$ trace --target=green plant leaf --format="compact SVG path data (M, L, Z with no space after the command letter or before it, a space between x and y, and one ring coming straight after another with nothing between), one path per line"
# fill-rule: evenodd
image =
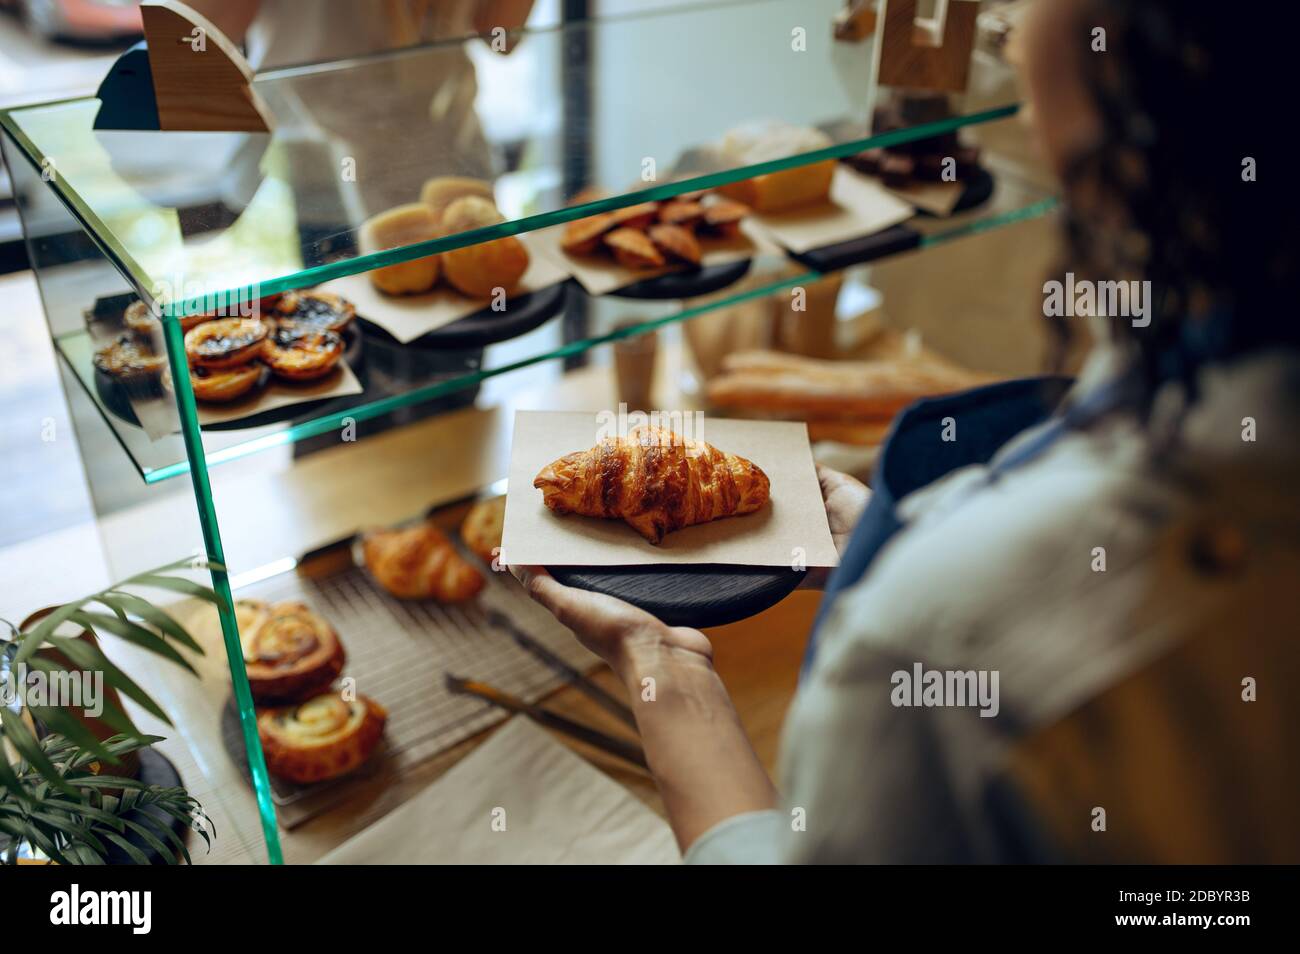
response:
M72 616L72 620L98 632L102 630L112 633L129 642L157 655L163 656L193 674L197 675L189 662L164 639L154 632L142 626L107 614L79 611Z
M5 736L23 758L44 778L54 786L74 795L76 791L64 780L61 774L42 749L39 743L21 718L6 708L0 708L0 723L3 727Z
M106 682L144 708L154 716L170 726L170 720L158 704L128 676L110 662L99 648L79 639L67 637L52 637L49 642L52 647L64 653L76 666L88 671L102 671Z
M180 623L166 611L136 595L118 590L105 593L101 601L111 605L118 604L123 609L143 619L158 630L200 655L204 655L204 651L200 645Z
M131 859L133 864L144 865L149 865L149 859L138 847L134 845L123 836L111 831L105 831L104 838L123 849Z
M203 600L221 608L225 605L221 597L212 589L184 578L165 576L149 573L129 579L124 585L131 585L164 589L180 593Z

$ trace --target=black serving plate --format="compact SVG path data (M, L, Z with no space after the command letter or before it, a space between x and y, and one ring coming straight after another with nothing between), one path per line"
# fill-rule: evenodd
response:
M961 196L950 214L955 214L971 210L987 202L993 195L995 188L995 180L992 174L985 168L979 167L967 182ZM928 217L937 217L932 213L918 208L918 214Z
M752 264L751 258L739 261L674 272L636 282L609 293L613 297L642 300L675 300L703 295L718 291L741 279L749 270Z
M783 568L710 565L666 565L623 567L588 567L558 566L547 568L553 577L563 584L616 597L647 611L668 625L702 628L724 625L750 617L776 604L794 590L804 578L804 572Z
M488 307L428 333L404 345L384 329L360 316L356 319L368 339L382 347L434 350L479 348L519 336L537 328L562 310L566 300L568 281L563 281L543 289L510 298L505 311L495 311Z

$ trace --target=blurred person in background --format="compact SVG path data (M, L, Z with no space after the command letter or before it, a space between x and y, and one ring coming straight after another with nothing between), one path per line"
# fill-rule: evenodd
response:
M1205 0L1050 0L1032 8L1017 40L1030 120L1063 185L1066 258L1055 281L1151 283L1144 312L1100 317L1100 344L1063 400L1051 379L1010 382L916 405L897 420L870 491L845 475L822 470L823 495L842 562L830 578L781 743L779 787L768 781L713 666L710 641L696 629L667 626L619 600L562 586L540 568L514 568L534 596L608 663L628 686L646 753L688 862L1300 862L1300 698L1295 593L1300 577L1300 324L1293 316L1300 256L1287 120L1277 111L1292 57L1290 35ZM932 672L950 689L953 674L970 674L966 703L930 690ZM1085 317L1049 317L1060 338ZM646 678L656 683L653 702L641 694Z

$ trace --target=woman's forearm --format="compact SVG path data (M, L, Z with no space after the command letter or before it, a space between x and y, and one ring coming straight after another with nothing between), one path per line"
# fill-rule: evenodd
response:
M772 808L776 803L776 792L751 745L722 682L706 656L658 641L647 641L630 646L614 668L629 690L647 759L665 803L674 833L683 852L703 833L721 821L738 814Z

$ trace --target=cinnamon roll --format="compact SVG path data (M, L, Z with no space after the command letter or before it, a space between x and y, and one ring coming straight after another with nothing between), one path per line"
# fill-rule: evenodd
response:
M349 702L342 694L332 692L315 696L300 704L265 709L258 712L258 730L268 770L272 775L297 783L320 782L343 775L360 767L373 754L381 739L387 715L385 708L363 695Z
M342 671L346 656L344 649L332 627L303 603L286 602L270 606L246 631L241 628L241 641L247 674L253 696L258 702L300 699L326 689Z

